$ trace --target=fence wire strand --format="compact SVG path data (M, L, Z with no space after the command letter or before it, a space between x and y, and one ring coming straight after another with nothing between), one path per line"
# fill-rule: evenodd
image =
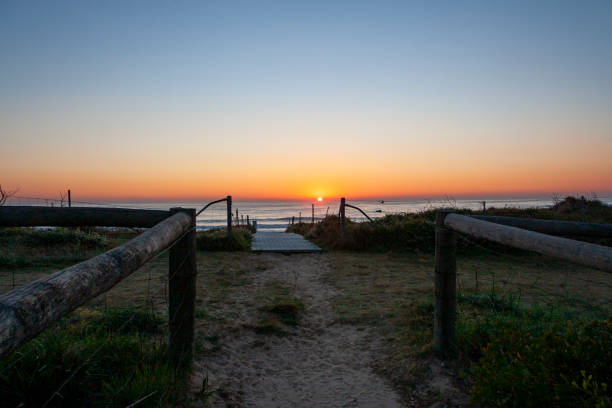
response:
M461 233L456 233L457 238L468 247L478 249L485 258L481 259L468 255L458 257L457 274L458 293L486 293L487 287L492 294L504 292L522 298L528 296L536 303L549 299L570 299L574 301L573 307L583 306L596 309L612 303L612 279L608 280L609 274L590 268L556 260L542 255L526 251L524 256L502 252L485 246ZM501 274L497 271L500 265L492 264L486 259L492 257L504 265Z
M191 255L186 253L173 271L172 276L168 272L168 265L164 269L163 285L153 284L153 271L161 269L154 264L163 257L188 234L196 231L196 227L189 227L182 233L168 246L159 252L128 277L103 294L89 301L87 307L100 309L100 298L104 296L104 310L107 310L109 293L115 289L120 290L126 285L136 285L136 294L142 291L144 292L143 307L156 315L156 309L160 303L159 298L168 307L168 282L175 277L176 273L182 269ZM82 363L69 373L59 386L49 397L42 407L47 407L75 377L81 371L91 363L104 344L100 344ZM132 291L130 298L127 302L112 300L112 309L135 310L116 330L121 331L137 317L139 302ZM0 371L0 375L15 367L22 360L38 350L32 346L27 352L17 352L21 354ZM151 397L161 390L156 390L131 403L131 407ZM15 288L15 269L10 271L10 284L1 286L10 286L11 290ZM97 204L97 203L71 201L72 203ZM85 330L92 325L91 321L82 329ZM184 302L185 296L178 302L181 306ZM58 330L58 326L54 323L52 330ZM107 202L99 205L110 206ZM40 200L48 200L43 198L36 198ZM18 282L23 285L28 282Z

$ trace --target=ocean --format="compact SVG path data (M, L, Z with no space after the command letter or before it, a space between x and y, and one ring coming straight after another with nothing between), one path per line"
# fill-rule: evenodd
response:
M274 231L284 231L294 216L297 223L300 219L305 222L310 222L312 218L312 204L314 204L314 214L315 220L319 220L327 214L338 214L340 200L306 201L298 201L246 200L234 199L232 209L234 218L237 210L240 218L249 216L249 219L257 221L259 230ZM553 197L509 197L507 198L458 199L415 199L347 200L347 203L359 207L372 218L382 217L386 214L397 213L413 213L433 208L448 207L466 208L477 210L482 209L482 200L486 201L486 208L496 207L541 208L553 206ZM73 206L108 206L125 208L162 209L166 210L173 207L195 208L199 211L208 202L183 201L167 202L153 201L98 203L73 201ZM203 230L225 226L227 210L225 202L212 205L197 217L197 230ZM13 197L7 205L61 205L53 200L29 199L25 197ZM346 208L346 215L353 220L359 222L367 220L361 213L351 208ZM608 205L612 205L612 196L597 197Z

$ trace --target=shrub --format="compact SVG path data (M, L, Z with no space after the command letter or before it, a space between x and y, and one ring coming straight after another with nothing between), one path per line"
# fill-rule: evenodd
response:
M434 251L435 233L435 226L433 222L435 212L430 213L410 214L394 214L366 223L356 223L347 218L345 224L345 240L340 239L339 217L335 216L328 216L319 223L313 224L300 223L290 226L286 231L299 233L322 247L329 249L363 250L379 252L391 251L398 252L423 252L430 253ZM458 241L458 245L464 247L463 243Z
M73 264L86 259L103 250L110 249L116 242L99 233L88 233L78 230L71 230L64 228L58 228L47 230L41 230L29 228L0 228L0 266L13 267L59 265Z
M437 209L415 213L388 214L371 222L357 223L347 218L345 224L345 240L340 239L340 224L338 216L328 216L317 224L300 223L289 226L286 232L294 232L303 235L317 244L327 249L340 249L355 250L433 253L435 240L435 216ZM573 221L583 221L583 215L586 221L612 223L612 207L608 207L597 200L581 200L570 197L550 208L487 208L487 215L508 216L525 218L558 219ZM457 249L459 253L472 253L479 250L478 246L501 251L520 254L526 251L510 248L484 240L461 235L457 241ZM587 238L583 240L604 245L612 245L612 238ZM454 212L467 215L481 213L473 210L453 208Z
M251 244L252 234L250 230L246 228L232 228L232 238L227 236L227 230L222 228L198 232L197 234L196 241L197 249L205 251L237 251L249 249Z
M103 248L109 245L108 239L103 235L96 232L90 233L86 233L77 229L72 230L65 228L57 228L44 230L31 228L0 228L0 242L7 244L17 244L29 247L38 247L66 245L79 246L86 248Z
M504 407L508 406L527 407L548 406L571 407L603 407L612 405L612 393L608 386L612 361L612 325L610 320L602 321L596 320L561 323L556 323L538 335L523 329L507 329L493 339L484 349L484 354L472 372L475 383L471 391L475 401L480 402L483 407Z

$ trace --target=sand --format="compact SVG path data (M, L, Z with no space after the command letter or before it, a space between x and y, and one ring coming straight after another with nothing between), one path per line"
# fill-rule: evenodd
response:
M206 345L209 349L196 361L194 386L200 386L207 375L210 390L214 391L207 403L215 407L403 407L400 397L386 380L373 372L372 367L376 350L380 350L380 340L372 330L336 323L332 303L336 291L321 279L330 266L325 254L305 254L299 255L263 254L256 256L269 267L254 274L247 285L231 295L239 298L227 305L224 314L229 315L236 324L233 330L230 324L216 330L209 326L207 336L215 335L218 346ZM259 334L254 330L245 329L238 323L251 320L253 304L249 297L269 281L282 281L294 287L294 295L302 300L306 306L299 324L285 335Z

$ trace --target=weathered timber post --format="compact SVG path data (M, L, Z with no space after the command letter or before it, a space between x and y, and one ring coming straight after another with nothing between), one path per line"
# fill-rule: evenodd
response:
M249 227L251 226L251 222L250 221L249 215L247 215L247 226Z
M435 245L435 305L434 328L434 341L436 350L444 357L451 356L455 350L456 296L456 234L452 229L446 228L444 223L445 217L452 211L438 211L436 214Z
M173 365L178 368L185 368L189 367L193 359L195 302L197 269L196 260L196 232L195 209L173 208L170 213L184 212L191 217L191 228L170 248L169 261L169 306L170 354Z
M232 196L228 195L226 200L227 206L227 225L228 237L231 238L232 236Z
M257 222L258 221L254 220L252 222L254 232L257 232Z
M70 209L71 205L71 191L69 188L67 192L68 194L68 206Z
M241 224L244 226L245 225L244 220L244 214L241 214Z
M239 212L237 208L236 210L236 225L239 226L240 224Z
M339 211L340 223L340 228L341 238L344 239L345 237L345 203L346 201L344 197L342 197Z
M314 224L315 215L314 204L313 202L312 207L312 213L311 224Z
M295 218L296 217L292 216L291 221L291 225L293 225L295 220Z
M486 215L486 201L482 201L483 210L481 211L483 211L483 215Z
M299 223L303 222L301 220L301 210L299 213L299 219L298 223Z

